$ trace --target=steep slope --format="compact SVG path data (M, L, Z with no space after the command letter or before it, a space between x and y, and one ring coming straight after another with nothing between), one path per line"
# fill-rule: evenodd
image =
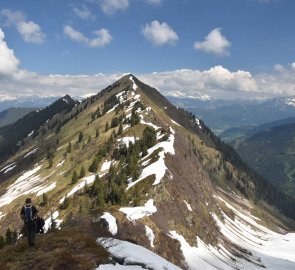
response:
M78 218L83 214L94 222L98 222L97 227L108 229L108 233L104 233L103 229L95 233L99 243L107 249L116 264L133 264L139 269L228 269L254 269L270 265L268 258L276 265L287 259L285 265L291 269L295 264L295 259L292 254L282 255L275 254L276 243L283 242L284 237L290 238L290 245L294 243L293 234L281 235L294 225L292 220L284 217L270 205L275 206L288 216L294 219L294 200L278 191L247 167L230 147L222 143L203 123L188 113L171 105L157 90L146 85L131 75L127 75L95 96L88 98L64 115L64 122L51 129L41 127L34 140L26 137L23 147L3 165L0 174L2 181L0 203L0 235L4 233L9 224L13 230L21 226L17 213L27 195L40 205L40 214L46 218L46 226L48 230L53 219L55 225ZM265 246L271 253L259 251L258 246ZM110 265L97 265L99 269L112 269ZM57 120L53 117L45 126L51 125ZM32 162L23 164L28 159ZM259 243L262 235L266 236ZM247 238L252 235L250 243ZM276 232L270 231L269 226Z
M295 117L290 117L292 118L286 118L271 122L266 123L264 124L253 126L248 126L236 127L228 129L224 131L218 135L221 139L227 142L230 142L236 139L245 139L250 137L259 132L278 126L295 123Z
M43 109L31 112L11 125L0 128L0 150L1 154L0 161L3 162L8 157L16 151L22 143L22 141L25 137L29 135L34 137L37 135L35 131L47 121L55 115L64 111L68 111L72 109L77 103L68 95L56 101L52 104Z
M37 110L37 108L10 108L0 112L0 127L2 127L13 123L27 114L35 110Z
M295 143L294 139L295 137L295 124L287 124L268 129L265 130L246 139L233 142L233 144L240 156L253 168L267 179L274 185L279 188L284 192L295 197L295 173L294 169L295 159L294 155Z

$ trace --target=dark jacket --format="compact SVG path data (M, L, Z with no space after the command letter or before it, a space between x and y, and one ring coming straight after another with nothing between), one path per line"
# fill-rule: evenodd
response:
M37 215L38 211L37 209L34 205L28 204L26 204L26 205L22 207L20 214L22 219L26 222L25 213L25 208L28 207L32 207L32 219L34 220L39 216Z

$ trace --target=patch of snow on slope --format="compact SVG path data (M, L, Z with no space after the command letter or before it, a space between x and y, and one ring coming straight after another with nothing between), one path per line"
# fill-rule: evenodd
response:
M158 255L147 249L141 246L125 241L110 238L104 239L106 238L97 238L97 242L105 246L112 255L119 258L124 260L124 264L129 266L128 264L132 265L136 265L143 266L143 269L164 270L180 270L182 269L166 260ZM108 245L113 240L115 245ZM105 268L96 268L100 270ZM134 269L131 266L130 269ZM123 269L129 269L128 267ZM111 269L113 268L108 268Z
M185 240L183 236L179 234L175 231L170 231L169 236L179 241L181 245L181 250L188 266L188 269L193 270L205 269L212 270L221 269L225 270L234 269L230 265L232 264L230 258L227 254L223 252L219 253L214 247L205 245L199 237L197 240L198 246L192 246ZM223 256L222 260L217 257Z
M47 232L51 227L52 221L53 219L56 223L56 227L59 228L60 228L60 224L62 223L62 220L58 219L59 213L59 211L56 211L45 220L44 231L45 232Z
M26 136L28 137L32 136L34 132L34 130L33 130Z
M153 199L151 199L147 201L144 206L134 207L125 207L118 209L122 212L126 214L127 219L131 221L136 220L137 220L146 216L149 216L156 212L157 212L157 208L153 205Z
M26 154L23 158L25 158L35 153L38 149L39 148L36 148L32 150Z
M128 184L127 190L141 181L147 177L151 175L155 174L155 180L153 184L154 185L155 185L159 184L161 180L164 176L166 171L168 169L165 164L165 154L168 154L175 155L174 143L174 139L175 139L173 134L170 134L170 135L167 141L160 142L158 143L154 146L148 149L148 154L146 158L152 154L155 151L161 148L163 148L163 150L158 153L158 157L159 157L157 161L149 165L143 169L141 174L139 178L135 181Z
M97 268L95 269L98 270L141 270L145 269L140 266L134 265L126 265L114 264L116 265L110 264L102 264Z
M202 129L202 127L200 123L200 120L196 118L195 119L195 120L199 128Z
M56 182L54 182L48 186L44 186L40 187L40 189L36 194L36 196L39 196L43 194L44 193L46 193L52 190L56 187Z
M111 165L113 161L106 161L102 164L101 169L101 171L105 171L109 170Z
M3 214L1 211L0 214L0 220L7 214Z
M67 193L66 197L70 197L71 196L84 187L86 186L84 185L88 185L94 182L95 180L95 175L93 175L83 178L83 181L76 185L71 191ZM64 202L65 197L64 196L61 200L60 198L60 204ZM102 176L101 174L100 176Z
M131 127L131 125L129 124L127 124L123 126L123 131L124 131Z
M176 122L172 119L171 118L171 122L176 125L178 126L182 126Z
M191 211L192 211L191 205L190 204L185 201L187 200L184 200L185 203L188 210Z
M129 80L131 80L133 83L133 89L135 92L138 87L134 81L133 77L131 76L130 75Z
M136 139L133 135L133 137L125 137L118 139L117 140L117 141L126 145L126 147L129 147L129 143L131 142L133 144L136 142L134 141L139 139L137 137Z
M224 219L224 223L220 221L214 213L212 215L220 229L221 232L227 239L245 249L249 250L252 254L252 260L256 258L268 269L295 269L295 255L294 251L295 241L295 233L289 233L284 235L276 233L256 222L257 218L252 217L250 213L245 212L245 210L227 202L226 205L231 207L230 208L234 211L235 215L234 221L229 218L225 213L223 213ZM249 269L249 265L241 269ZM252 264L251 269L256 269ZM220 197L217 197L223 201L226 201Z
M25 172L12 184L8 187L5 194L0 197L0 207L4 205L6 205L10 203L17 198L25 194L27 194L31 193L31 190L37 186L46 179L41 179L40 176L36 176L35 174L40 170L42 166L40 165L33 169Z
M116 235L118 230L117 224L116 222L116 218L114 216L107 212L103 212L105 213L99 218L101 219L105 219L107 221L108 225L109 232L113 235Z
M5 171L11 167L12 167L17 164L15 163L17 162L12 162L14 163L9 164L1 169L0 172L1 172Z
M59 162L56 166L57 167L59 167L63 165L65 161L66 160L63 160Z
M154 242L155 236L152 229L149 227L145 225L146 235L150 242L151 247L153 248L154 246Z
M117 105L113 105L115 106L106 112L107 114L114 111L119 105L120 104L115 104Z
M144 120L143 120L142 116L140 122L140 123L146 125L153 127L155 130L159 129L160 127L153 124L154 123L147 122Z

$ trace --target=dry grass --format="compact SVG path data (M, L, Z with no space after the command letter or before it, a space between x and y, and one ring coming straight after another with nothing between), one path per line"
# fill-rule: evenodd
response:
M96 243L96 224L92 224L84 217L71 221L63 228L38 237L36 240L36 246L33 248L29 248L25 239L20 240L16 245L11 245L6 247L0 251L0 270L35 270L46 269L59 270L80 269L82 270L93 269L102 263L107 263L109 255L107 251L101 246Z

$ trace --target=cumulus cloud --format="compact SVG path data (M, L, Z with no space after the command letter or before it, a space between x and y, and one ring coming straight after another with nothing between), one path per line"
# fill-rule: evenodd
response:
M108 30L103 28L99 30L93 31L93 33L96 37L92 39L90 39L80 32L68 25L64 26L64 34L70 38L71 39L77 42L83 43L91 47L102 47L110 43L112 39L112 37Z
M0 29L0 74L3 75L9 75L14 73L17 71L19 63L19 60L15 57L14 52L12 49L8 48L7 44L5 40L5 35L1 28Z
M111 15L117 12L118 11L122 11L126 10L129 6L129 1L127 0L100 0L99 3L103 12L109 15Z
M206 53L213 54L217 56L220 56L229 55L229 49L232 43L228 41L226 37L221 34L221 28L215 28L206 36L204 41L200 42L198 41L194 43L194 47L196 50L200 50Z
M146 39L154 44L154 45L159 46L166 44L174 45L178 40L179 39L177 33L166 23L165 22L161 23L159 21L155 20L150 23L151 24L147 24L142 28L142 32Z
M73 7L73 11L76 16L82 20L93 20L91 21L95 20L95 15L93 15L89 9L84 5L80 8L76 7Z
M2 22L4 26L15 26L17 30L22 37L25 42L39 44L43 42L45 38L45 34L42 31L41 27L37 24L35 22L26 20L26 19L23 13L19 11L12 11L8 9L3 9L0 13L1 22Z

